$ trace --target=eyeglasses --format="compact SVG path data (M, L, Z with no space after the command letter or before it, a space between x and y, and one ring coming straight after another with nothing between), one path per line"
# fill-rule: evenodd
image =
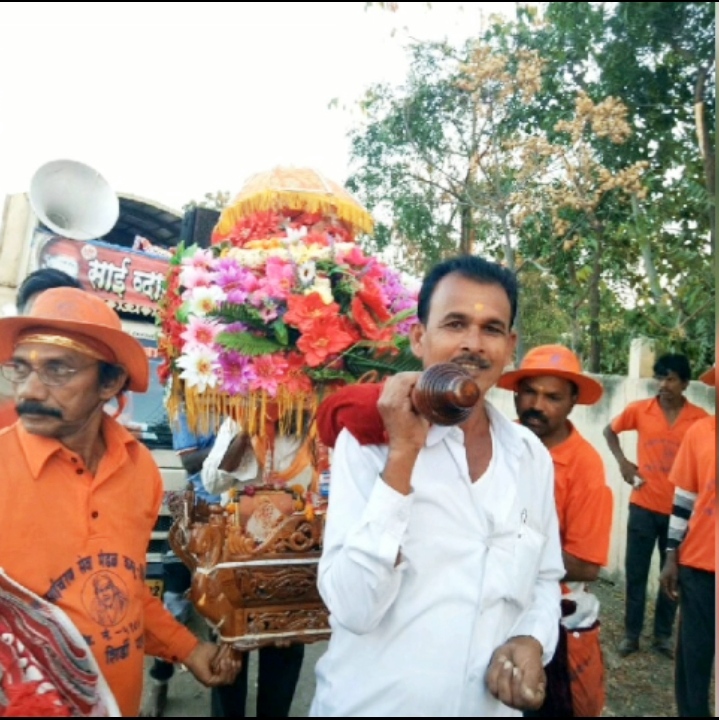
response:
M42 383L47 386L61 386L67 383L79 372L92 366L92 363L79 368L69 366L63 363L55 362L49 362L40 367L36 367L21 361L9 361L0 365L0 371L7 380L14 384L19 384L25 381L35 371Z

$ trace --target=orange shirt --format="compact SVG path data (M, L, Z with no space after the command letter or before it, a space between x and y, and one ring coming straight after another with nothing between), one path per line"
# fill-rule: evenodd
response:
M679 563L686 566L715 573L716 473L717 441L716 436L716 418L711 416L695 423L687 432L678 452L668 479L677 487L698 495L696 499L685 537L679 548Z
M630 502L651 511L667 515L671 514L673 504L674 486L667 479L680 444L685 434L692 424L708 415L705 410L687 401L673 424L669 425L656 397L631 403L611 423L611 429L617 434L626 431L634 430L638 432L637 453L639 474L644 479L645 484L633 490L630 497Z
M549 449L554 464L555 476L555 500L559 523L562 550L586 562L605 566L608 561L613 510L613 498L611 490L606 482L605 469L601 456L570 422L571 433L565 441Z
M107 448L94 477L83 466L82 460L58 441L27 433L20 422L0 432L0 453L7 469L0 484L0 564L10 577L62 608L87 640L118 703L123 716L138 716L143 680L144 653L182 662L198 644L196 638L163 608L161 601L151 595L144 581L146 547L160 507L163 492L162 479L149 451L109 416L104 417L102 429Z

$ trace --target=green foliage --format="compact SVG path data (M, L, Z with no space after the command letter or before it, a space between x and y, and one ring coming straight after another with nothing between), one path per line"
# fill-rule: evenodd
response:
M354 171L348 185L372 210L379 221L375 237L366 243L369 251L393 250L407 270L419 274L444 257L469 248L520 268L522 291L519 324L526 347L542 342L565 341L588 359L590 345L597 372L625 372L631 338L642 335L655 339L658 345L683 349L697 368L711 364L715 335L713 255L715 244L714 132L701 133L695 122L695 105L698 101L705 131L716 127L714 64L714 2L603 3L549 2L541 25L529 8L519 9L516 21L499 21L480 40L507 61L507 72L516 77L522 50L540 51L544 67L540 90L528 99L490 82L479 95L466 89L464 64L471 60L475 43L457 49L441 43L417 43L410 48L411 70L402 87L379 85L370 89L360 103L366 119L351 134ZM588 130L583 139L595 160L615 175L640 160L649 163L642 180L647 197L608 190L591 214L564 207L559 214L570 228L565 236L555 234L549 207L528 216L518 231L510 228L519 207L506 200L541 192L541 184L518 178L521 168L504 144L540 137L569 149L569 136L556 130L556 122L573 118L579 89L596 102L612 96L626 105L633 135L620 145Z
M283 345L266 337L253 334L249 332L220 332L216 339L218 344L228 349L236 351L247 356L255 356L271 354L280 351L284 349Z
M231 193L227 191L216 190L218 191L205 193L202 199L198 200L192 200L184 204L182 207L183 212L187 212L196 207L208 208L215 210L222 210L228 205L232 197Z

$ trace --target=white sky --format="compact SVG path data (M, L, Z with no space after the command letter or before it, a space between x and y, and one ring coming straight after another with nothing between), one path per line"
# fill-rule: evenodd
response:
M349 144L346 135L353 122L350 111L327 107L334 97L350 107L373 82L403 80L407 68L403 44L408 32L415 38L460 40L481 26L481 13L514 12L515 2L471 3L434 3L431 11L419 2L400 3L399 12L365 11L363 2L186 2L182 3L132 2L5 2L0 4L0 202L5 194L27 191L32 174L45 162L62 158L78 160L97 168L116 191L136 194L175 207L219 189L236 192L249 175L280 165L310 166L343 183L347 177Z

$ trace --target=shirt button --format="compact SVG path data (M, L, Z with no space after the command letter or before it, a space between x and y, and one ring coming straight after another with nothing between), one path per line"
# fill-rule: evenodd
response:
M84 470L82 468L78 468L76 471L76 474L80 475L84 474Z
M93 519L97 519L99 516L99 512L97 511L92 511L91 516Z

